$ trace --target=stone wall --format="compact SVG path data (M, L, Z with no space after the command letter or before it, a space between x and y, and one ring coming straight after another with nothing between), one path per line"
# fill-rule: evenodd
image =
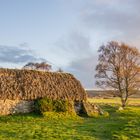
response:
M34 109L34 101L17 100L11 100L5 99L7 100L0 100L0 115L7 115L11 114L24 113L28 113L33 111Z
M0 115L6 115L15 114L24 113L28 113L34 111L35 107L34 106L34 101L18 100L11 100L7 99L5 100L0 100ZM74 103L74 109L76 114L79 114L82 107L80 106L82 105L80 101L79 103L78 101Z
M0 115L8 115L12 114L27 113L34 111L35 107L34 105L34 101L18 100L11 100L8 99L4 100L0 100ZM86 102L80 102L76 101L75 103L74 101L74 110L77 115L79 115L86 114L86 115L91 117L95 115L93 114L103 114L103 111L97 106L93 104Z

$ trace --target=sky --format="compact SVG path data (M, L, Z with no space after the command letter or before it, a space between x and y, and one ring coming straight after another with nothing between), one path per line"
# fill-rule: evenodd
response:
M60 67L66 72L72 73L77 79L81 81L82 85L86 88L96 88L94 74L95 76L95 68L97 63L98 55L97 51L101 45L105 44L110 41L116 41L123 42L132 46L136 47L140 50L140 7L140 0L72 0L0 0L0 67L13 68L22 68L27 62L46 61L50 63L56 69Z

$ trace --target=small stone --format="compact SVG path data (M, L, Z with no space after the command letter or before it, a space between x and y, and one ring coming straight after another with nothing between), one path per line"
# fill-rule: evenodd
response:
M123 107L119 107L118 111L119 110L120 111L125 109Z

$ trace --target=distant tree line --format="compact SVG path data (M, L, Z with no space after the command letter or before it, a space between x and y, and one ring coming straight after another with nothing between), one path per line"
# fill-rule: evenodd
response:
M46 62L37 63L31 62L27 63L23 68L24 69L36 70L49 71L52 69L52 66Z
M25 65L24 65L22 69L34 70L45 71L51 71L52 70L52 66L46 62L39 62L41 63L35 62L29 62ZM60 68L57 68L59 69L55 72L62 72L64 71Z

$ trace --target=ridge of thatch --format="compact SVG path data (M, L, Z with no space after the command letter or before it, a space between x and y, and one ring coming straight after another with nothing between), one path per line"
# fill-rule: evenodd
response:
M2 100L9 99L13 100L17 99L26 100L34 100L40 98L47 97L53 99L75 100L79 101L86 100L86 93L85 91L78 80L72 75L68 73L45 72L41 71L29 70L7 69L6 69L0 68L0 99Z

